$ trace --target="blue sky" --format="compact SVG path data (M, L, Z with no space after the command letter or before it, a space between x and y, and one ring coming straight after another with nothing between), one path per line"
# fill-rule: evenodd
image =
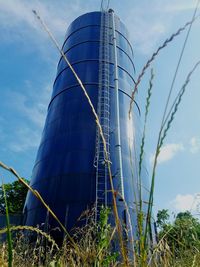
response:
M66 30L70 22L78 16L89 11L100 10L100 0L61 0L57 1L17 0L0 0L0 97L1 101L0 110L0 160L16 169L23 177L30 178L45 119L47 107L51 94L52 86L56 73L56 68L59 56L56 50L46 34L33 16L31 10L36 9L47 24L58 41L62 44ZM162 208L167 208L176 213L190 208L194 200L195 195L200 192L200 117L199 107L200 93L200 67L194 74L185 94L178 113L160 155L156 178L155 199L155 211ZM196 2L192 0L145 0L141 1L131 0L111 0L111 6L128 28L135 55L136 77L143 65L161 43L187 21L191 19ZM167 95L177 63L186 33L185 31L163 50L153 64L155 76L152 100L147 128L146 160L151 174L152 161L162 114ZM200 20L196 20L193 26L185 51L174 89L173 97L183 84L187 74L200 58ZM139 88L139 95L142 114L144 114L144 100L147 90L150 71L147 72ZM10 181L14 179L1 169L0 175L4 177L4 181ZM193 204L194 212L197 204Z

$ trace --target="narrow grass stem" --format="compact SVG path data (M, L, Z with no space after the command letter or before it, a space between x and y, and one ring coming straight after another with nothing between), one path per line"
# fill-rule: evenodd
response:
M126 201L123 198L121 193L119 192L117 192L121 199L122 197L124 205L128 218L128 220L130 231L131 240L130 242L132 246L133 258L135 266L136 266L136 255L134 245L134 238L133 231L132 227L131 218L128 205Z
M144 125L142 137L142 141L140 150L139 163L139 182L140 186L139 190L140 208L140 212L142 209L141 205L142 201L142 187L141 189L142 183L141 176L142 164L144 152L145 139L146 135L146 128L148 115L149 111L151 95L152 95L153 82L154 76L153 69L151 69L151 76L150 78L148 91L146 101L145 112Z
M128 139L129 149L129 155L131 170L132 180L134 180L134 169L132 159L131 143L130 138ZM134 197L135 205L136 214L138 215L139 213L139 204L137 198L136 190L137 188L136 189L134 185L133 186ZM136 159L136 153L135 153L134 154L134 158ZM135 145L134 143L134 152L135 152ZM135 166L137 166L136 163L136 161L135 162ZM137 183L137 187L138 185L140 183Z
M151 57L144 66L141 72L138 77L136 82L132 93L131 98L129 109L129 117L130 117L133 104L134 103L135 95L138 90L139 85L146 71L154 60L158 55L161 50L163 49L176 37L190 25L192 25L195 20L200 17L199 15L192 20L188 22L182 27L178 29L176 33L172 34L170 38L166 39L162 45L158 47L158 49L153 53Z
M176 36L180 34L180 29L183 30L188 26L190 26L187 33L183 46L178 62L177 66L172 83L171 87L170 88L167 100L165 107L158 138L155 155L154 163L153 167L151 184L150 191L148 208L146 221L145 230L145 246L147 246L147 237L148 229L150 226L150 219L152 211L155 180L155 176L158 157L165 138L173 120L176 112L180 103L191 75L199 64L197 61L197 63L193 69L189 74L183 87L178 98L177 102L174 102L174 106L170 109L169 117L171 113L171 117L168 122L166 120L167 126L163 133L163 124L165 121L165 117L172 91L174 85L178 70L179 69L182 58L189 35L192 26L197 17L199 17L200 16L195 17L200 1L200 0L198 0L194 11L192 19L190 22L186 23L184 27L179 29L172 39ZM142 74L141 78L144 74L147 66L149 65L147 64L146 64L143 69ZM153 55L151 59L150 60L150 64L153 57ZM160 52L158 48L157 53ZM135 86L136 90L137 92L137 86ZM141 77L139 80L138 81L140 82ZM174 111L170 111L174 109ZM130 107L131 109L131 104Z
M165 233L159 241L158 243L154 249L154 250L151 256L147 265L148 266L150 266L150 264L156 252L160 246L160 245L163 241L164 239L170 232L173 228L172 225L169 230Z
M166 125L169 118L175 106L178 101L178 100L181 96L186 87L190 80L191 76L198 66L199 66L200 62L200 61L198 61L188 75L184 84L179 91L173 102L169 111L166 116L166 117L161 126L161 129L160 130L162 131L165 125Z
M52 239L52 237L38 228L37 228L30 226L24 226L18 225L20 226L12 226L10 227L10 231L20 231L27 230L38 233L46 238L47 240L53 244L53 248L54 246L58 251L59 249L59 248L54 239ZM2 228L4 229L0 229L0 234L4 234L7 230L7 228Z
M145 112L144 125L142 137L142 142L140 151L139 162L139 176L141 176L142 163L143 159L144 149L145 140L146 130L147 119L149 111L151 95L152 95L153 82L154 76L153 69L151 69L151 77L149 82L149 86L147 94L145 110Z
M158 138L156 149L154 162L152 174L152 178L150 192L148 208L146 221L145 236L145 243L147 240L147 234L151 215L152 211L153 202L153 198L155 182L155 177L157 162L159 154L165 139L173 121L176 113L181 102L183 94L184 94L187 86L193 73L199 65L200 61L198 61L193 68L189 73L184 84L180 90L171 107L169 113L166 117L170 119L164 123L168 124L167 125L165 130L163 132L163 128L165 124L161 125Z
M113 238L116 231L116 226L115 226L110 237L108 244L110 244ZM99 256L102 252L104 248L102 246L101 248L98 252L97 255L97 259Z
M57 221L61 228L65 233L69 239L73 246L77 248L78 247L74 240L71 237L64 226L60 221L53 211L51 210L42 197L38 191L33 189L30 185L25 182L20 176L13 168L9 167L3 163L1 161L0 163L0 167L1 167L6 170L13 174L19 181L21 183L33 193L33 196L34 194L44 206L54 218Z
M10 226L9 213L7 200L5 187L4 186L4 185L2 180L2 187L4 198L5 203L6 219L6 230L7 234L8 250L8 267L12 267L13 266L13 262L12 241Z
M180 65L182 60L186 45L188 41L189 36L192 28L193 23L191 23L190 24L187 33L187 34L184 41L178 61L176 68L171 85L167 100L165 107L161 124L162 125L165 120L165 118L167 111L169 103L174 86ZM200 1L200 0L198 0L192 17L192 22L196 19L195 18Z
M148 208L146 218L145 228L144 235L144 240L145 248L147 245L147 237L148 231L150 224L149 226L152 210L153 202L153 198L155 182L155 175L157 163L158 156L160 152L158 145L157 146L155 156L153 168L152 175L150 191L149 198ZM160 136L159 134L159 138L160 140Z

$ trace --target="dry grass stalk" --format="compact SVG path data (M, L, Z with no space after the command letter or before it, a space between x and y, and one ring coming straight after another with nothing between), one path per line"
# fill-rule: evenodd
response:
M59 249L59 248L54 239L52 239L52 237L45 232L44 232L38 228L30 226L22 226L18 225L20 226L12 226L10 227L10 231L19 231L28 230L32 232L36 232L36 233L41 235L45 237L48 241L52 243L53 247L55 247L58 251ZM6 233L7 229L5 228L1 229L0 230L0 235Z

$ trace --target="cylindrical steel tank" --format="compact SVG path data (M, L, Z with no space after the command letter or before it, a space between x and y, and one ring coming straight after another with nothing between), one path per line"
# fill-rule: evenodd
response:
M68 230L75 226L81 213L95 204L97 187L96 180L96 169L94 165L94 161L96 150L96 140L97 132L95 119L87 100L81 88L65 60L61 58L58 64L57 75L53 87L53 91L44 128L33 171L30 185L40 193L49 206ZM129 207L133 227L136 223L135 203L138 198L138 165L140 146L140 129L139 123L140 111L135 101L130 121L128 115L129 105L131 98L131 93L134 87L134 77L133 50L129 40L128 32L118 17L114 15L114 24L116 40L116 53L114 58L113 26L110 21L109 28L109 107L110 112L109 119L109 150L112 169L113 181L117 191L119 186L118 175L118 160L116 154L116 146L118 146L116 138L116 93L118 94L119 104L120 146L122 159L124 199ZM101 22L102 12L91 12L81 16L72 22L68 29L63 46L63 50L85 87L96 110L98 105L99 75L101 32ZM40 225L47 221L47 211L40 202L29 191L24 210L24 223L28 225ZM124 202L117 199L120 218L126 221ZM143 188L147 188L147 172L142 166ZM56 220L49 215L48 224L52 227L57 226ZM118 78L118 91L116 92L115 81L115 68L117 68ZM112 198L107 191L108 197L108 205L112 205ZM111 22L112 11L108 15Z

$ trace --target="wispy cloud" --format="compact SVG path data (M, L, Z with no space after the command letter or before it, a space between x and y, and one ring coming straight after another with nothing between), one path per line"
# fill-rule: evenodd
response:
M58 41L62 44L64 37L66 31L69 24L73 20L79 15L83 12L87 10L87 3L83 4L81 0L67 1L45 1L31 0L27 1L19 0L10 0L8 1L1 1L0 10L0 21L1 29L0 27L1 42L7 42L11 43L17 40L26 45L26 49L35 49L46 56L47 44L50 41L46 33L45 33L37 19L33 16L32 9L37 10L40 15L54 35Z
M9 105L9 109L10 113L6 115L8 119L2 118L2 125L1 140L8 149L14 152L23 152L29 149L34 148L38 146L42 130L47 112L47 109L51 94L51 86L47 84L38 86L37 90L34 90L33 85L30 81L25 81L26 85L25 87L26 93L8 90L7 89L6 96L6 100ZM16 122L12 125L8 122L9 118Z
M149 22L150 18L148 18L146 11L143 7L135 9L129 10L127 18L125 19L125 23L130 33L131 41L133 45L136 50L143 54L148 54L152 52L158 42L164 35L167 31L167 27L159 17L155 16L155 19L150 21Z
M58 37L63 36L69 23L79 15L85 12L89 9L95 5L89 5L87 2L83 4L81 0L67 1L61 1L57 2L53 1L47 1L31 0L27 1L19 0L10 0L1 2L0 9L0 22L2 27L9 29L17 29L20 33L24 32L28 33L29 28L30 37L34 32L30 32L30 29L34 31L41 36L44 37L43 31L40 26L38 22L34 16L31 10L37 10L41 16L45 21L49 27Z
M198 203L199 197L198 199L198 194L177 194L175 198L170 202L170 206L178 212L183 212L189 210L187 211L195 212L198 208Z
M196 154L196 153L200 152L200 138L196 137L192 137L189 142L190 146L190 151L192 154Z
M16 131L15 132L15 137L8 145L9 149L14 152L23 152L33 148L37 148L39 146L40 138L40 133L36 130L31 129L27 127L27 128L20 129Z
M180 152L184 150L184 147L182 143L177 143L179 144L173 143L169 144L167 144L162 147L160 153L158 157L158 164L160 164L168 161L172 159ZM150 161L151 165L153 163L155 158L155 154L151 154L150 157Z
M1 26L4 27L18 29L20 33L25 33L27 29L35 31L39 35L43 36L43 33L38 25L38 23L35 18L32 12L32 9L37 9L43 18L45 20L46 20L50 28L57 34L63 34L65 30L66 23L68 22L64 19L63 14L64 16L64 11L61 7L54 10L55 5L50 4L39 1L27 1L11 0L9 1L5 1L1 3L0 8L1 13L0 18ZM33 34L33 32L30 33ZM66 11L66 6L65 9Z
M174 25L181 17L185 11L190 11L195 8L196 4L195 0L187 1L189 0L175 0L171 1L165 0L162 1L158 0L152 0L150 5L149 1L142 1L135 6L132 2L127 1L129 5L128 13L126 9L126 14L124 20L130 33L132 43L136 52L140 52L141 54L148 55L152 53L162 41L171 35L174 31ZM176 26L180 27L181 25Z
M1 41L13 42L15 39L19 39L23 42L32 40L30 41L38 45L35 47L42 49L43 53L45 50L45 45L48 38L41 28L38 22L34 17L32 13L32 9L36 9L56 37L62 43L68 25L78 16L86 12L96 10L99 6L99 1L83 1L79 0L69 1L45 1L31 0L27 1L17 0L10 0L8 1L2 1L0 8L0 21L2 34L1 35ZM127 2L128 6L127 9L123 8L125 13L122 19L125 23L131 34L131 38L135 49L143 54L149 54L155 47L162 37L163 38L173 24L172 13L174 12L179 13L182 11L194 8L194 3L188 3L188 1L163 1L161 4L159 0L155 0L150 3L147 1L136 6L130 1ZM113 3L113 7L118 6L118 3Z
M38 88L39 90L34 91L34 89L30 83L31 82L27 82L29 85L25 87L27 91L26 90L26 94L21 93L14 91L8 91L7 94L7 101L9 101L10 105L11 109L12 107L13 112L17 113L32 123L36 125L35 126L40 128L43 127L48 105L50 99L51 93L51 86L49 85L45 85L40 88Z

